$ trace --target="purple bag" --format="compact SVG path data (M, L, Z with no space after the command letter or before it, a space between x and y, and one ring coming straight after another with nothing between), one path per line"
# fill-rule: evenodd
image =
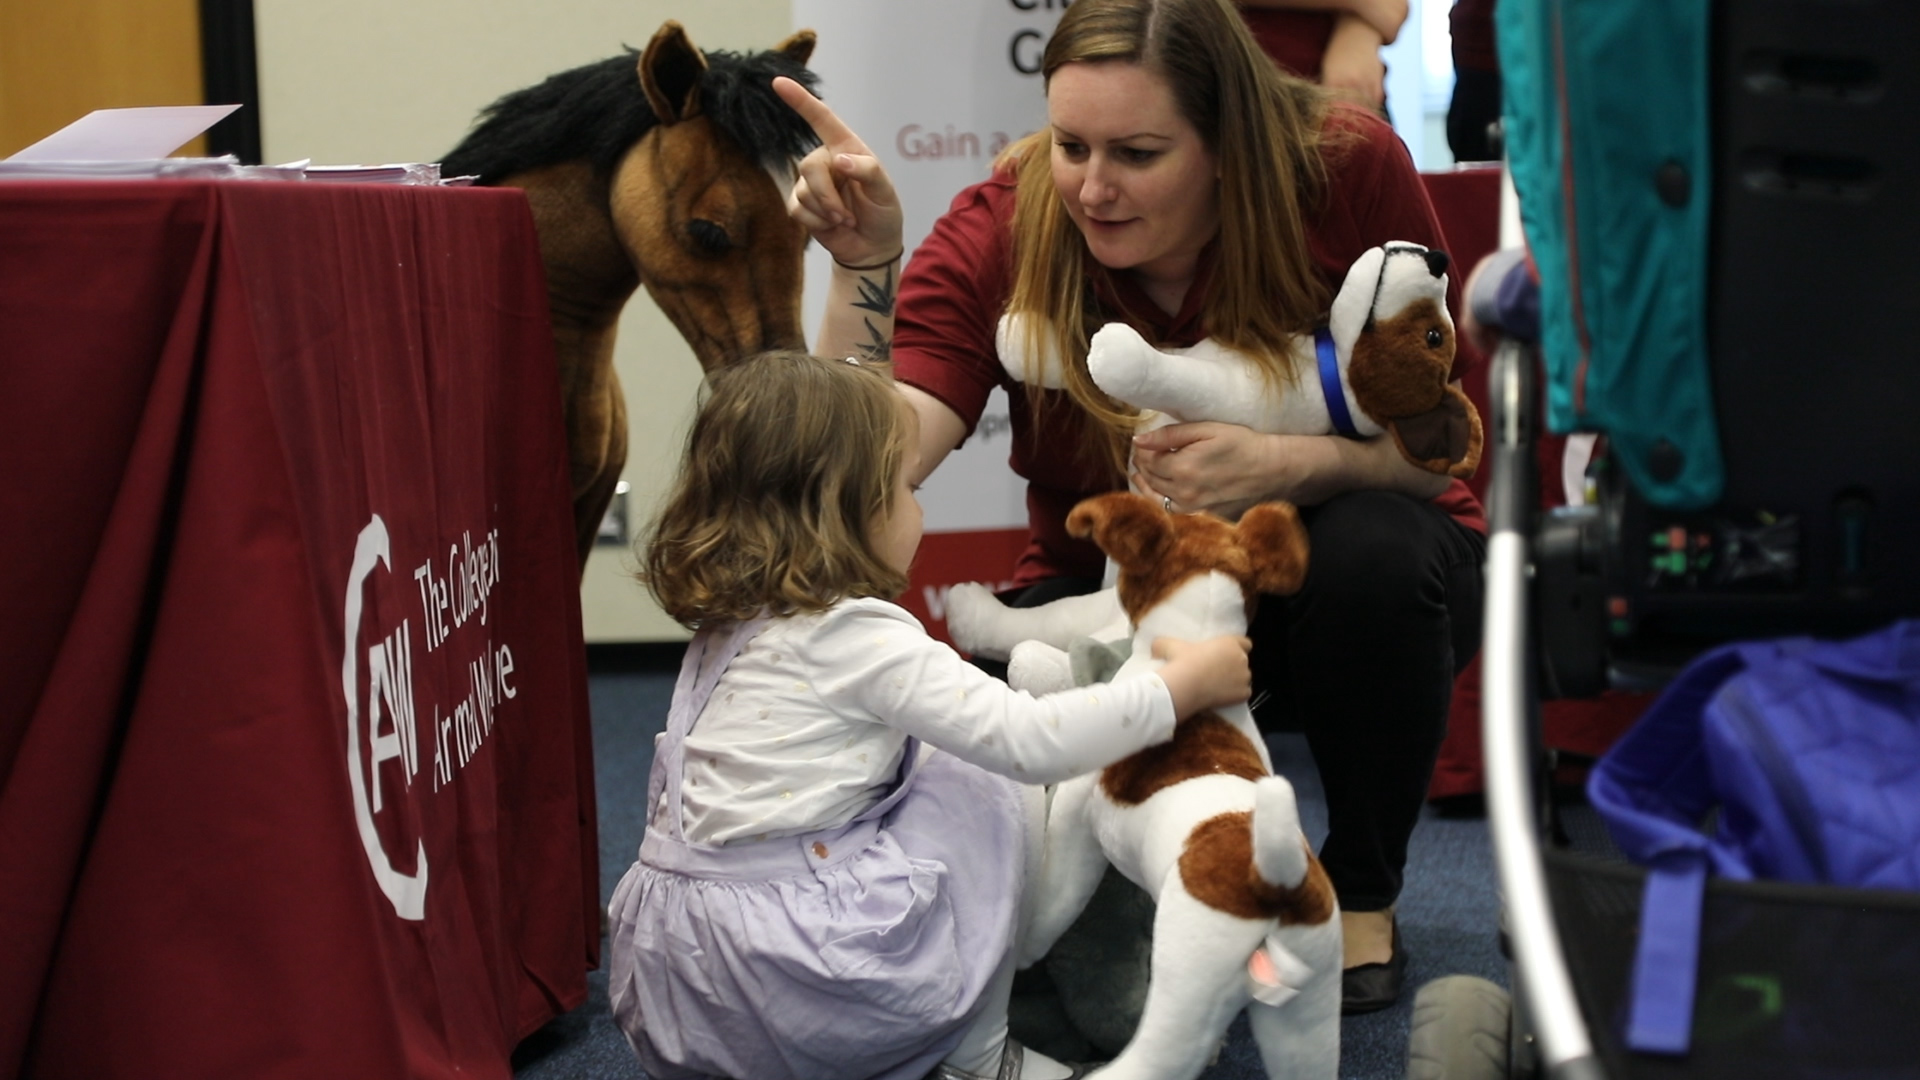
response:
M1587 784L1590 799L1625 855L1649 868L1627 1041L1635 1050L1682 1054L1689 1046L1701 903L1708 872L1738 880L1764 879L1920 891L1920 621L1908 620L1841 643L1798 638L1737 644L1710 651L1693 662L1598 764Z

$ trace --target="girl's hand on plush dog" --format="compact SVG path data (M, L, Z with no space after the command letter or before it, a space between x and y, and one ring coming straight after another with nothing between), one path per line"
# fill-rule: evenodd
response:
M1248 657L1252 644L1249 637L1227 635L1196 642L1164 637L1155 639L1152 646L1152 656L1165 662L1158 673L1170 692L1177 719L1184 720L1200 712L1244 702L1250 697L1252 688Z

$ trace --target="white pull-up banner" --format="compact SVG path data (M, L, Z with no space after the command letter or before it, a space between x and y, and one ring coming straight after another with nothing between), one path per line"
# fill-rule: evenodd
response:
M1038 72L1041 52L1068 0L794 0L795 27L815 29L820 39L809 66L819 75L818 92L884 162L902 198L908 257L960 190L988 176L994 157L1011 142L1045 123L1044 89ZM1010 444L1005 397L996 392L973 438L947 459L921 492L927 531L904 603L937 634L944 634L944 599L947 586L967 580L1000 584L1027 543L1024 486L1006 465ZM831 263L817 244L808 254L804 325L818 326Z

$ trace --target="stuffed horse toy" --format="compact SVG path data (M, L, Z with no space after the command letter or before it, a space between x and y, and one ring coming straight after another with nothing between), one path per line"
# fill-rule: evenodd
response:
M1023 965L1042 957L1085 907L1109 864L1156 899L1147 997L1134 1038L1097 1075L1105 1080L1190 1080L1201 1072L1232 1020L1244 1008L1269 1077L1334 1080L1339 1057L1342 939L1334 890L1301 832L1293 788L1276 774L1245 704L1183 720L1170 742L1146 749L1101 771L1061 783L1053 795L1029 930L1020 945ZM1117 594L1132 626L1133 649L1120 674L1157 667L1150 644L1161 635L1190 639L1245 633L1259 595L1297 592L1306 571L1308 539L1292 505L1258 504L1233 525L1210 514L1174 515L1135 493L1116 493L1084 501L1067 518L1070 533L1094 539L1118 566Z
M1104 394L1151 413L1141 430L1187 421L1221 420L1271 434L1341 434L1362 438L1389 432L1403 457L1427 471L1464 478L1476 470L1484 438L1478 413L1462 391L1448 383L1455 345L1454 329L1446 308L1447 253L1397 241L1365 252L1353 263L1331 307L1328 328L1294 341L1292 386L1274 386L1248 356L1206 340L1187 349L1158 350L1125 323L1110 323L1092 335L1087 360L1089 374ZM947 629L956 646L975 655L1004 661L1018 642L1037 639L1064 649L1074 638L1091 636L1107 642L1125 636L1125 622L1111 589L1027 609L1006 609L984 585L954 585L947 598ZM995 335L1003 366L1017 377L1055 389L1063 385L1057 356L1030 357L1024 316L1004 317Z
M679 23L668 20L642 50L570 70L493 102L470 134L441 161L445 175L475 175L482 184L522 188L531 206L546 278L568 445L577 545L583 572L625 464L628 432L625 402L612 360L618 316L637 287L643 286L691 347L704 371L770 348L805 348L799 316L806 232L785 211L794 163L818 142L813 132L771 89L772 78L782 74L811 87L815 78L805 67L816 42L812 30L800 30L770 50L746 55L696 49Z

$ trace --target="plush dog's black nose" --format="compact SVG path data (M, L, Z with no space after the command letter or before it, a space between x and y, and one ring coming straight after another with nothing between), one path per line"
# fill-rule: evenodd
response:
M1424 255L1431 274L1436 278L1442 276L1446 271L1450 262L1450 256L1444 251L1429 249Z

